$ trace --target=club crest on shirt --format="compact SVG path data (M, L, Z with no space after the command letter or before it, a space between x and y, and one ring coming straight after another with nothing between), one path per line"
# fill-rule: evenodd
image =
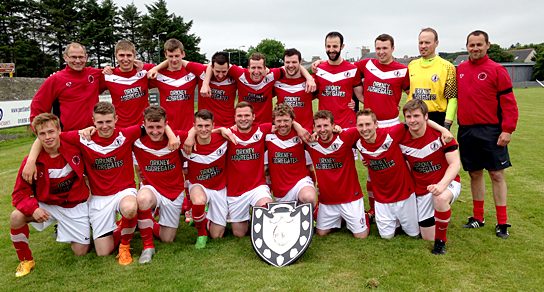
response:
M221 149L217 149L216 154L220 156L223 155L224 151L224 150L220 148Z
M434 82L438 82L439 80L439 76L437 74L433 74L431 78L432 81Z
M66 84L66 87L71 87L72 86L72 82L66 82L65 86Z
M79 165L81 161L81 158L78 156L76 155L72 157L72 161L75 165Z
M394 76L397 77L401 77L401 72L399 70L395 70L394 72Z
M261 133L255 133L253 136L253 140L255 141L259 141L261 138Z
M136 75L137 78L141 78L145 76L146 73L143 71L139 71Z
M350 71L346 71L344 74L345 77L350 77L351 75Z
M278 267L282 267L293 263L302 256L309 246L313 235L313 210L312 205L308 203L297 205L297 201L283 202L269 203L266 208L262 207L253 207L251 226L251 239L253 247L257 255L264 261L271 265Z
M487 78L487 74L483 72L482 72L478 74L477 78L482 81L486 79Z
M94 83L94 76L92 75L88 75L88 82L90 83Z
M437 142L433 142L430 146L431 150L435 151L439 149L440 147L439 143Z
M331 145L331 149L336 150L338 150L340 146L338 143L334 143Z

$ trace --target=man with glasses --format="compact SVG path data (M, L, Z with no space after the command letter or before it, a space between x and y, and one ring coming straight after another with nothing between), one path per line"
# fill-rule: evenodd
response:
M66 48L64 52L63 57L66 63L66 68L48 77L36 93L31 103L31 111L30 116L31 122L39 114L45 112L50 112L53 108L53 113L59 117L63 131L76 130L85 128L93 125L92 119L93 107L99 100L98 95L103 89L103 81L102 70L90 67L86 67L87 59L87 55L85 47L78 43L70 43Z

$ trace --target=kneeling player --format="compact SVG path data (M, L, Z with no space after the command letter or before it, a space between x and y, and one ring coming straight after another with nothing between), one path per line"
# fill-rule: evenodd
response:
M369 235L368 221L365 217L363 195L356 170L352 146L359 138L359 134L355 128L348 129L339 134L333 133L334 125L334 119L332 113L326 110L322 110L314 113L314 130L317 134L318 140L307 144L307 149L313 161L319 190L319 209L316 227L317 234L321 236L327 235L334 228L340 228L342 218L346 221L348 229L352 232L354 237L364 239Z
M451 205L459 195L461 190L460 178L458 174L461 166L457 142L453 140L447 143L442 143L439 132L427 127L428 111L426 104L420 100L415 100L410 101L402 108L409 131L401 143L401 149L409 163L414 178L416 191L418 210L418 217L422 238L426 240L435 240L432 254L445 254L446 250L445 246L448 226L451 215Z
M272 114L276 132L272 133L266 135L266 147L268 151L268 169L270 174L272 190L275 198L279 201L298 201L304 203L310 203L315 207L317 199L316 190L310 172L306 164L307 159L305 154L304 145L293 128L293 122L295 118L294 110L290 106L283 104L278 104L275 108Z
M180 218L181 209L185 193L181 154L179 150L172 151L168 149L168 140L165 133L166 129L166 111L160 106L150 106L144 110L144 125L147 135L135 141L133 150L143 175L142 186L137 194L138 210L138 225L143 243L143 249L139 260L140 264L150 263L155 252L155 248L152 235L156 235L164 242L172 242L175 238ZM153 210L159 210L159 223L155 223L153 219ZM187 136L186 132L182 131L174 134L180 135L183 141Z
M66 143L61 143L59 119L51 113L42 113L34 118L32 126L39 139L41 149L36 160L30 162L36 165L38 173L37 178L32 184L25 181L22 177L22 170L28 158L24 160L18 174L12 197L13 205L16 209L12 212L10 217L11 239L18 255L20 262L15 275L20 278L31 272L35 265L29 245L29 234L28 221L38 230L41 231L52 224L58 223L57 242L69 242L75 255L81 256L88 252L90 244L90 227L88 206L86 202L89 196L89 190L83 179L84 167L79 149Z
M207 225L209 219L209 235L213 238L218 238L223 236L227 221L226 221L228 210L226 183L226 172L225 168L226 162L227 142L220 134L212 133L214 126L214 117L212 113L206 109L202 109L195 113L194 124L194 129L196 132L195 148L191 154L182 153L188 161L188 173L187 175L189 183L188 187L192 204L192 214L198 234L197 241L194 248L201 249L205 247L208 237ZM206 204L208 204L208 212L206 212Z
M416 201L414 190L414 185L411 175L400 148L399 144L406 131L404 125L398 124L394 126L385 128L379 128L376 116L372 110L366 109L357 113L357 128L361 136L356 145L367 164L369 176L372 180L372 188L374 192L376 224L381 238L390 239L394 237L396 229L399 225L407 235L414 237L419 236Z

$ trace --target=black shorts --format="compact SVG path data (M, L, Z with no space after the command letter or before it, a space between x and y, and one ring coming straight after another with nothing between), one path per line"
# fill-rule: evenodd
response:
M496 125L479 125L477 126L459 126L458 133L458 140L461 160L464 171L473 171L485 169L492 171L501 170L511 166L507 145L503 147L497 145L498 138L502 131L500 126Z
M428 112L428 118L433 121L440 125L440 126L444 126L444 124L446 116L446 112Z

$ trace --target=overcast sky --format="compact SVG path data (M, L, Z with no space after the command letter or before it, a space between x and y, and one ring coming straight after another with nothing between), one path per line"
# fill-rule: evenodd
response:
M391 34L395 40L395 57L418 56L417 37L421 28L432 27L439 32L439 41L438 52L451 52L464 50L466 35L473 30L480 29L489 33L491 42L506 48L518 42L522 44L544 42L544 0L526 0L511 1L499 0L492 1L472 0L444 1L436 0L432 1L418 0L409 1L389 0L368 1L356 0L298 0L253 1L249 0L198 0L194 1L166 0L170 12L183 17L186 22L193 20L192 32L201 37L200 50L209 59L214 52L229 48L241 48L247 50L251 46L256 46L262 39L269 38L281 41L287 48L294 47L302 52L303 58L308 59L315 55L325 59L324 44L324 36L331 31L340 31L344 36L345 48L342 53L343 57L353 58L359 56L360 47L369 46L373 52L373 44L375 37L382 33ZM134 0L113 0L120 8L130 3L134 3L142 13L147 13L145 5L154 1Z

